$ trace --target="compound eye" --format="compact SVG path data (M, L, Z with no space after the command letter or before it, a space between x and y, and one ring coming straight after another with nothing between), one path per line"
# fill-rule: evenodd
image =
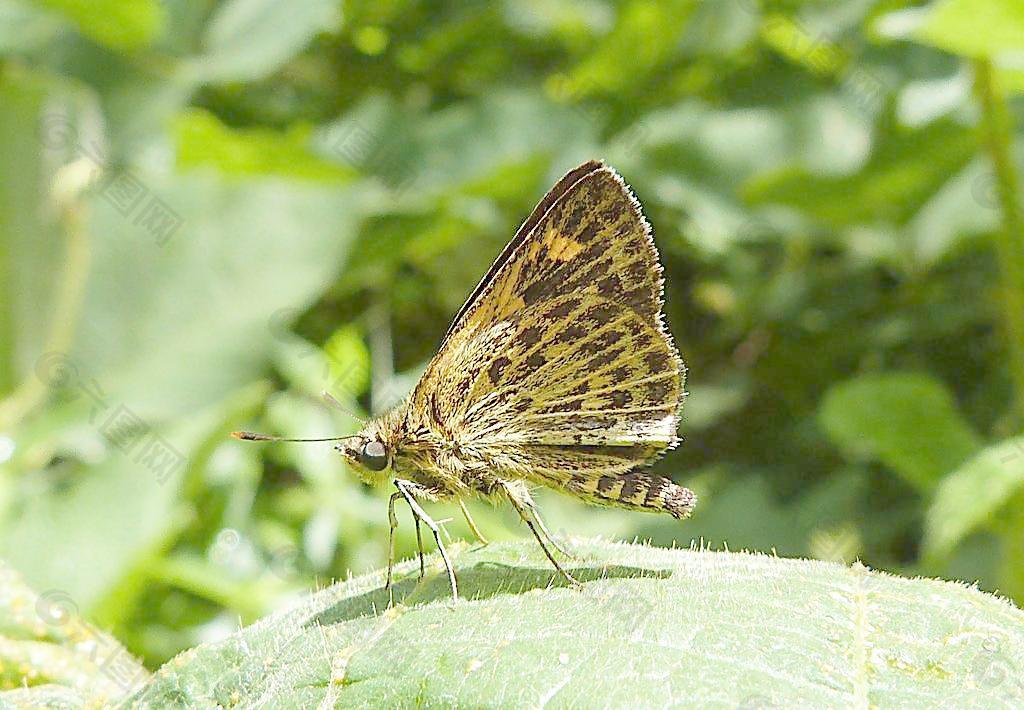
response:
M372 440L364 444L359 456L359 460L361 464L368 469L375 471L381 471L388 467L389 459L386 447L380 441Z

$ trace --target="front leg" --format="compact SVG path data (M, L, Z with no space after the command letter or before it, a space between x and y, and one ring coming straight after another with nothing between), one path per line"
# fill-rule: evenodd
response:
M394 484L409 506L415 519L422 522L431 530L447 571L454 601L458 601L458 592L455 572L441 538L439 526L424 510L415 498L417 494L430 498L437 498L437 493L408 480L396 479Z
M394 601L392 584L393 578L393 571L395 552L395 546L394 537L398 524L395 512L395 503L403 495L397 491L390 496L388 506L389 529L388 542L388 550L386 580L385 588L389 596L389 606L393 605ZM422 559L422 548L421 550L421 561Z

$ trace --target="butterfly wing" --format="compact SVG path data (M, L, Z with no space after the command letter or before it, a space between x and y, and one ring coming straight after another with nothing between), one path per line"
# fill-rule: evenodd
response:
M490 269L456 317L440 349L414 391L408 411L429 413L430 424L461 445L483 453L504 475L567 488L589 499L639 507L650 497L657 501L673 493L659 482L679 488L666 480L629 472L677 443L678 411L684 398L684 366L662 322L662 272L648 225L637 202L621 178L603 163L589 162L570 172L548 193Z

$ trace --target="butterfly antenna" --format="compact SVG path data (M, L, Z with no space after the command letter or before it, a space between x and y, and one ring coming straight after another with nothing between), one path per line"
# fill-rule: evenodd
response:
M320 442L337 441L359 437L352 435L336 437L318 438L289 438L258 433L247 431L235 431L230 434L234 439L249 441L264 441L287 442Z
M365 424L366 420L358 416L347 408L332 395L326 391L322 391L321 394L322 399L329 405L344 413L363 424Z

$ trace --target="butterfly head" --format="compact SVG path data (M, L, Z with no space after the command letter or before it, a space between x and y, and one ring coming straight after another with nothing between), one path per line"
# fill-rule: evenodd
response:
M377 483L389 476L392 462L392 450L376 431L369 431L369 427L359 434L337 444L333 447L344 456L347 462L366 483Z

